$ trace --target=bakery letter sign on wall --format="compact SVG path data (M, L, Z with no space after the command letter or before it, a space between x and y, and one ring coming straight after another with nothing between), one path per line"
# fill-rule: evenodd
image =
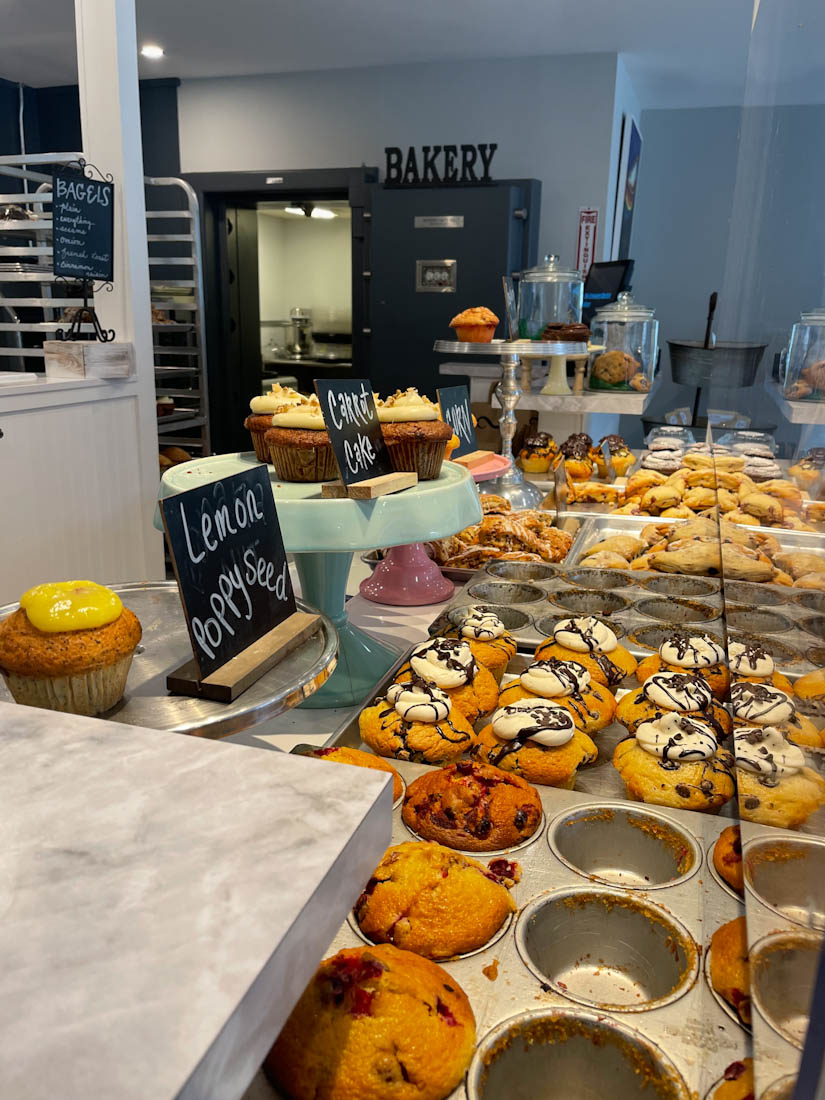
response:
M400 147L385 147L385 187L451 186L492 183L490 170L497 143L470 144L424 145L418 150L412 145L405 150Z

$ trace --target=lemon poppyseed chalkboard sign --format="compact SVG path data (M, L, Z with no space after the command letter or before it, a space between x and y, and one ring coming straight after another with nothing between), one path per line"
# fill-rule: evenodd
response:
M170 690L186 694L198 694L227 701L237 696L319 626L319 617L297 611L267 467L258 465L252 469L161 500L160 507L195 659L166 678Z
M87 176L81 168L61 168L53 174L53 271L56 276L72 277L87 281L101 280L109 283L113 277L114 185L110 180L98 180Z

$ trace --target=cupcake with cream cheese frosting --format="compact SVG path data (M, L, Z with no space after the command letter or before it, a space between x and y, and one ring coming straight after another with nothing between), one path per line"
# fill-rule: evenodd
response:
M398 671L396 678L397 683L404 684L414 680L420 680L439 689L449 697L452 703L472 725L479 717L485 717L495 709L499 696L498 686L491 672L476 660L467 641L461 639L435 638L427 642L421 643L414 648L409 659Z
M644 723L654 722L672 713L695 719L699 719L713 729L718 741L722 741L731 731L732 725L730 716L721 703L714 699L707 681L699 676L686 672L671 672L659 671L648 677L640 690L629 691L617 704L616 718L632 734Z
M806 764L803 750L789 741L782 730L774 726L751 726L738 727L734 732L734 749L740 816L743 820L770 826L795 829L803 825L809 816L825 803L825 779Z
M615 716L616 706L615 698L607 688L593 681L585 666L577 661L565 661L552 657L532 664L514 682L509 684L500 694L499 705L503 706L528 698L561 706L570 711L578 727L586 733L592 735L610 724Z
M583 665L589 673L592 680L606 687L613 687L637 669L637 661L624 646L620 645L614 631L606 624L592 616L583 616L561 620L555 624L552 638L540 644L536 649L535 656L540 662L554 656L563 661L575 661Z
M339 475L332 446L324 422L319 400L315 394L295 402L287 402L277 407L272 414L272 424L265 434L265 439L276 474L282 481L297 482L320 482L336 479Z
M464 620L456 627L446 633L446 637L459 637L467 642L474 657L491 672L499 684L511 658L515 656L517 649L516 641L506 630L500 618L492 612L471 611Z
M744 681L769 684L788 694L793 694L795 689L787 678L776 670L774 659L765 647L754 643L729 640L727 650L729 670L732 684Z
M275 411L288 406L300 404L304 399L301 394L291 388L274 383L269 393L252 397L250 401L250 415L244 420L244 426L250 433L256 457L262 462L271 462L270 451L265 439L266 432L272 427L272 417Z
M742 681L732 685L730 692L731 710L735 726L779 727L794 744L825 749L825 742L821 733L810 719L799 713L791 697L783 691L768 684Z
M432 684L419 680L389 685L386 695L361 712L359 726L362 739L379 756L427 764L445 764L463 755L475 741L475 734L463 713L454 705L448 694Z
M496 711L489 725L483 728L470 754L482 762L520 775L529 782L568 789L573 789L578 768L597 760L598 751L592 739L578 727L570 711L551 700L527 697L509 703Z
M20 608L0 623L0 670L15 701L25 705L89 716L101 714L113 707L123 695L130 666L142 633L138 619L121 601L116 593L92 581L81 580L37 585L25 592L20 600Z
M636 672L637 680L642 683L658 671L687 672L700 676L708 683L714 696L721 700L726 699L731 677L725 664L725 650L721 643L710 634L686 634L674 633L659 646L658 654L642 659Z
M717 813L734 794L733 757L731 753L719 747L715 731L703 719L704 715L690 716L675 712L670 712L638 725L634 736L619 743L614 751L613 764L623 779L629 796L636 801L702 812Z
M419 480L433 480L439 476L447 445L453 434L451 426L441 419L438 405L419 393L417 389L411 387L403 392L399 390L385 399L378 398L376 402L377 414L393 468L397 471L417 473Z

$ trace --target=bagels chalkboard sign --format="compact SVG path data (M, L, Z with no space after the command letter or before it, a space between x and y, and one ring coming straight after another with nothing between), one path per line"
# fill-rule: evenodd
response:
M54 172L52 201L53 221L53 270L55 275L90 281L101 280L109 283L113 279L114 184L108 181L89 178L81 170L62 168Z
M296 604L266 465L257 467L161 500L160 507L193 650L197 676L188 674L186 665L166 680L171 689L191 694L211 694L202 684L211 680L219 686L229 683L234 694L211 693L214 698L232 698L245 688L293 647L289 643L274 661L271 647L255 652L253 660L243 663L243 676L216 676L263 639L278 634L279 625L293 618L301 618L302 639L307 636L303 619L317 621L317 617L296 612ZM186 691L185 681L197 683L197 690Z

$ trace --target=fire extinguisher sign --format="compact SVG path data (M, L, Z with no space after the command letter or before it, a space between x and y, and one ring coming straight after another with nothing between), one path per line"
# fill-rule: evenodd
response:
M599 210L595 208L579 208L577 250L577 268L585 279L596 256L596 245L599 216Z

